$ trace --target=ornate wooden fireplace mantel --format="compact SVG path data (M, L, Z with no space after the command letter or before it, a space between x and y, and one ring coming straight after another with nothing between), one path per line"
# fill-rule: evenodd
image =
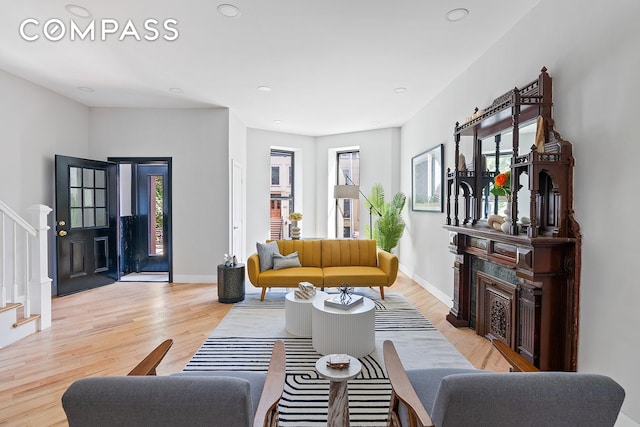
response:
M573 212L573 167L572 146L555 131L551 110L552 103L551 79L543 67L539 78L520 89L515 89L497 98L491 106L475 113L463 124L455 123L455 168L447 170L447 223L444 227L450 232L449 249L454 255L454 287L453 306L446 319L457 327L472 327L478 334L503 341L542 370L576 371L577 352L581 234ZM495 175L510 170L511 197L503 200L489 193ZM515 214L505 232L493 227L488 219L498 217L499 209L507 206ZM462 161L465 152L473 161L467 165ZM501 141L510 139L512 146L501 147ZM520 155L521 141L525 143L526 154Z

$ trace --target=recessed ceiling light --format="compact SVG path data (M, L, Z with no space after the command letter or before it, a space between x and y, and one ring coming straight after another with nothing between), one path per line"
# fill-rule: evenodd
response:
M66 4L65 8L69 13L77 17L84 18L91 18L92 16L91 12L87 9L81 6L76 5L72 4Z
M92 92L94 92L94 89L90 87L87 87L81 86L77 88L78 90L89 93Z
M446 19L451 22L454 22L459 21L463 19L469 15L469 10L464 8L455 8L457 9L450 10L446 15Z
M395 88L394 91L396 93L403 93L407 91L407 88L403 87L397 87L399 88Z
M236 17L240 15L240 11L236 6L229 4L220 4L217 8L218 12L222 15L226 17L232 18Z
M277 124L281 124L283 122L280 120L274 120L273 123L277 125Z
M168 89L170 90L169 91L173 92L174 93L184 93L184 91L180 88L176 87L172 87Z
M267 86L258 86L257 89L262 92L270 92L272 91L271 87Z

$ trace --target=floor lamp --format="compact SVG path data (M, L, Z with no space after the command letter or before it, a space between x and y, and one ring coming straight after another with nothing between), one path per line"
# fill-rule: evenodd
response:
M372 215L375 210L377 215L381 217L382 215L381 213L360 190L358 185L355 185L349 177L345 175L345 178L350 181L351 181L352 185L334 185L334 199L359 199L359 194L363 197L369 205L369 222L370 227L369 234L370 234L369 238L372 239L373 226L372 225Z

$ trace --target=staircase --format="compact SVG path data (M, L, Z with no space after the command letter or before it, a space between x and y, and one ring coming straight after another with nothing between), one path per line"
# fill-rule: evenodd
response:
M280 217L271 217L270 220L270 239L273 240L278 240L283 238L283 219Z
M28 209L31 216L31 222L26 221L0 200L0 348L10 344L38 331L51 326L51 280L48 276L47 217L52 208L42 205L35 205Z

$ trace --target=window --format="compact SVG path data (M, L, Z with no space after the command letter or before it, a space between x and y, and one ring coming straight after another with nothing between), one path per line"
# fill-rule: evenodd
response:
M70 212L71 228L108 227L107 199L107 191L106 170L102 169L70 167L69 172Z
M289 214L294 212L294 197L293 193L294 185L294 153L289 151L271 150L271 176L270 199L270 239L285 239L290 237L290 233L291 223L289 219ZM281 169L283 172L282 177L280 173Z
M359 226L359 199L336 199L336 236L347 238L358 238L360 233ZM338 173L337 180L337 185L359 185L359 151L350 151L348 152L339 152L337 155L337 169Z

